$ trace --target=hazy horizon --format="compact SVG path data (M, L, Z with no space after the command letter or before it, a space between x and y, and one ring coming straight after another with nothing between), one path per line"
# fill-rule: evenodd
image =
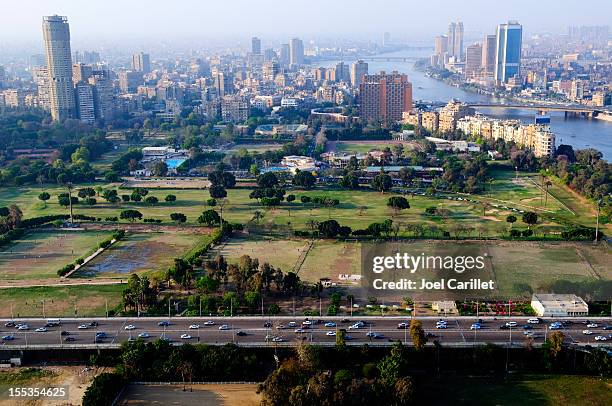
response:
M246 45L245 40L251 36L258 36L272 44L283 38L299 36L305 39L322 38L338 39L345 38L380 41L383 32L391 32L392 38L406 42L432 42L434 36L445 32L450 21L463 21L467 38L493 32L498 23L516 19L523 25L526 33L556 32L565 33L569 25L605 25L612 21L612 9L608 0L590 0L588 9L583 1L568 0L559 5L558 0L515 0L505 8L488 0L476 0L465 2L443 0L434 2L387 0L376 1L360 0L333 3L326 0L299 0L283 2L264 0L256 2L248 0L229 0L211 3L194 0L178 0L173 2L109 0L94 8L84 6L82 2L73 0L23 1L5 1L0 19L0 44L13 47L21 43L42 43L41 23L43 16L56 14L67 16L71 27L72 38L74 45L149 41L162 39L168 41L200 41L239 40Z

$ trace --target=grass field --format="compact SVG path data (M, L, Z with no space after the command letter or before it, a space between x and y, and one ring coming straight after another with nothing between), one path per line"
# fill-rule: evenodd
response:
M342 152L352 154L365 154L374 150L378 150L381 151L388 147L392 148L394 144L397 144L397 142L391 141L386 142L382 141L339 141L335 143L335 152ZM404 147L404 151L412 150L413 146L414 145L408 142L403 142Z
M209 257L213 258L219 254L227 258L232 262L237 261L242 255L248 255L252 258L258 258L260 263L268 262L272 266L280 268L285 272L292 271L296 265L300 256L304 253L308 246L307 242L303 240L292 240L278 239L270 237L259 237L255 238L234 238L213 250L209 251Z
M573 405L588 404L593 406L608 405L612 402L612 379L584 376L526 375L528 376L516 377L506 381L500 379L480 378L454 377L441 382L437 380L429 380L419 387L419 398L426 399L426 403L434 405L493 405L505 406L516 405L524 406Z
M22 288L12 288L0 290L0 317L4 318L15 317L42 317L44 299L45 317L75 317L75 310L77 316L104 316L107 302L109 311L116 307L121 301L121 294L126 285L121 283L114 285L94 285L34 287Z
M109 236L110 232L94 232L64 231L58 230L56 231L34 232L27 233L24 237L0 250L0 280L48 279L57 277L57 270L96 248L98 244Z
M150 271L165 270L172 266L174 258L180 257L188 250L195 245L200 236L186 233L140 233L131 234L98 256L74 274L73 277L91 278L95 276L109 278L127 278L130 274Z
M531 297L531 292L546 291L551 283L562 281L584 284L596 282L600 278L604 280L612 280L612 271L608 265L612 260L612 252L603 246L595 247L588 243L557 243L490 241L485 243L465 241L416 240L411 242L389 243L384 244L386 255L398 252L416 256L460 256L485 257L485 269L464 276L496 281L497 289L491 292L481 292L481 297L506 298ZM342 280L339 275L361 275L362 243L326 240L316 240L298 269L298 274L302 280L316 284L323 277L353 289L355 296L363 299L370 295L359 283L353 283ZM263 241L250 239L235 239L214 251L211 255L223 254L231 263L246 254L287 271L294 269L295 264L300 264L300 255L307 246L303 243L289 240L273 240ZM412 277L444 277L443 273L435 271L435 275L428 270L420 270ZM389 300L399 300L406 292L386 292ZM415 297L425 301L428 296L416 292ZM447 291L441 295L446 296L453 293ZM393 275L404 278L410 275ZM463 299L464 292L458 295Z
M553 186L545 208L541 206L541 191L530 177L514 178L514 173L510 171L492 170L496 180L489 187L486 193L469 197L476 202L443 199L426 196L408 196L411 208L392 218L397 223L415 223L449 230L450 226L457 223L473 227L472 235L497 236L509 227L505 220L507 215L515 214L520 220L515 227L526 227L520 221L521 214L511 209L528 211L532 210L544 213L546 218L537 225L552 231L563 229L567 223L593 225L594 219L589 203L582 200L558 186ZM391 218L394 213L385 205L391 194L384 194L366 189L356 191L315 189L310 191L290 190L286 193L297 195L297 200L291 204L285 203L276 208L265 210L255 200L249 199L250 189L228 189L227 203L224 208L224 218L232 222L245 223L252 219L255 211L265 212L261 225L289 225L294 229L307 230L309 220L322 221L332 218L355 229L367 227L371 223ZM74 207L75 213L102 218L118 216L121 211L128 208L139 210L145 218L155 218L170 224L169 213L180 212L186 214L188 223L195 224L198 216L206 209L205 202L209 197L208 192L204 190L167 189L163 190L151 190L149 194L158 198L160 203L153 205L137 202L111 204L98 197L98 204L91 207L79 204ZM55 187L46 189L53 196L45 205L37 199L40 189L28 187L20 188L13 187L0 190L0 201L18 204L26 217L64 213L69 211L57 203L57 195L65 190ZM331 209L302 204L298 199L302 196L321 196L340 200L340 205ZM424 210L431 205L451 211L446 218L434 217L425 214ZM167 194L177 195L177 201L172 203L163 202ZM130 194L130 189L119 189L118 194ZM612 231L612 225L602 225L604 231ZM401 235L411 235L402 229Z

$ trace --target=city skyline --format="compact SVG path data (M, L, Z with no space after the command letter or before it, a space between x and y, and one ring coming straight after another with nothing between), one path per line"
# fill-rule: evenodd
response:
M0 47L9 47L13 44L36 41L40 15L67 15L72 21L71 29L78 45L84 42L120 41L124 42L160 39L180 41L197 40L241 39L241 45L250 48L250 37L257 36L264 41L276 41L286 37L305 36L304 40L333 36L337 38L355 38L382 41L383 32L390 32L392 40L425 41L445 30L449 21L462 21L466 27L465 40L489 32L501 21L512 19L521 21L528 34L539 32L565 33L570 25L603 25L612 20L612 10L604 0L592 0L588 11L565 3L561 10L554 1L544 1L537 4L521 0L510 10L502 8L489 9L487 1L479 0L470 3L470 7L448 1L443 4L420 4L417 9L413 3L387 0L381 10L392 7L396 12L382 15L368 9L367 19L363 18L363 11L368 2L357 0L349 7L345 4L329 4L320 0L308 2L296 1L293 9L300 11L294 17L277 8L273 2L264 1L244 15L223 13L221 7L214 4L203 4L189 0L182 1L182 7L164 9L164 13L158 13L156 7L142 7L138 4L122 3L112 0L94 14L85 12L79 3L51 1L43 3L27 0L16 5L5 5L0 20ZM552 9L558 11L556 18L542 20L539 15ZM233 0L233 4L239 9L250 5L243 0ZM326 13L317 13L321 5L326 8ZM136 17L145 24L133 24ZM117 13L114 6L121 7L122 13ZM228 25L232 27L231 34L226 34ZM107 24L112 20L112 30ZM205 18L213 14L215 19ZM576 6L582 4L572 0Z

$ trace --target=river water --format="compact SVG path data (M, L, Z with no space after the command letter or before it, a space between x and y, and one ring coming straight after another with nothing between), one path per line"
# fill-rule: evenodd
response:
M594 148L602 152L604 156L608 161L612 160L612 122L578 117L565 117L564 113L550 112L551 128L557 137L556 144L571 144L575 149ZM383 70L389 72L394 70L407 74L413 85L413 99L429 101L447 101L453 98L467 102L496 102L495 98L488 96L470 92L448 85L443 82L428 77L422 72L415 70L413 61L404 62L400 61L368 61L370 74ZM501 118L518 119L526 123L532 122L537 112L529 110L501 109L483 109L478 109L478 111L488 116ZM424 58L429 56L431 51L423 50L402 51L380 55L378 57L411 57ZM324 66L334 66L336 62L324 62ZM354 62L346 60L345 64Z

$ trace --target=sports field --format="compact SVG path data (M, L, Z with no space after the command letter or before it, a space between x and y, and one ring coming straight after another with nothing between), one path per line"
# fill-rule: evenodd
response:
M111 232L86 232L75 230L70 231L59 230L55 231L29 232L20 239L0 249L0 280L6 281L10 280L43 279L57 278L57 270L86 254L96 249L99 243L110 236Z
M180 257L197 243L200 236L186 233L140 233L128 234L127 237L112 246L76 272L73 277L82 278L101 277L126 279L130 274L150 271L165 270L172 266L174 258Z
M350 154L365 154L372 151L381 151L387 148L393 148L394 145L401 144L404 146L404 151L408 151L414 148L415 143L405 142L401 142L389 140L390 141L338 141L329 145L332 150L334 147L336 152L342 152Z

